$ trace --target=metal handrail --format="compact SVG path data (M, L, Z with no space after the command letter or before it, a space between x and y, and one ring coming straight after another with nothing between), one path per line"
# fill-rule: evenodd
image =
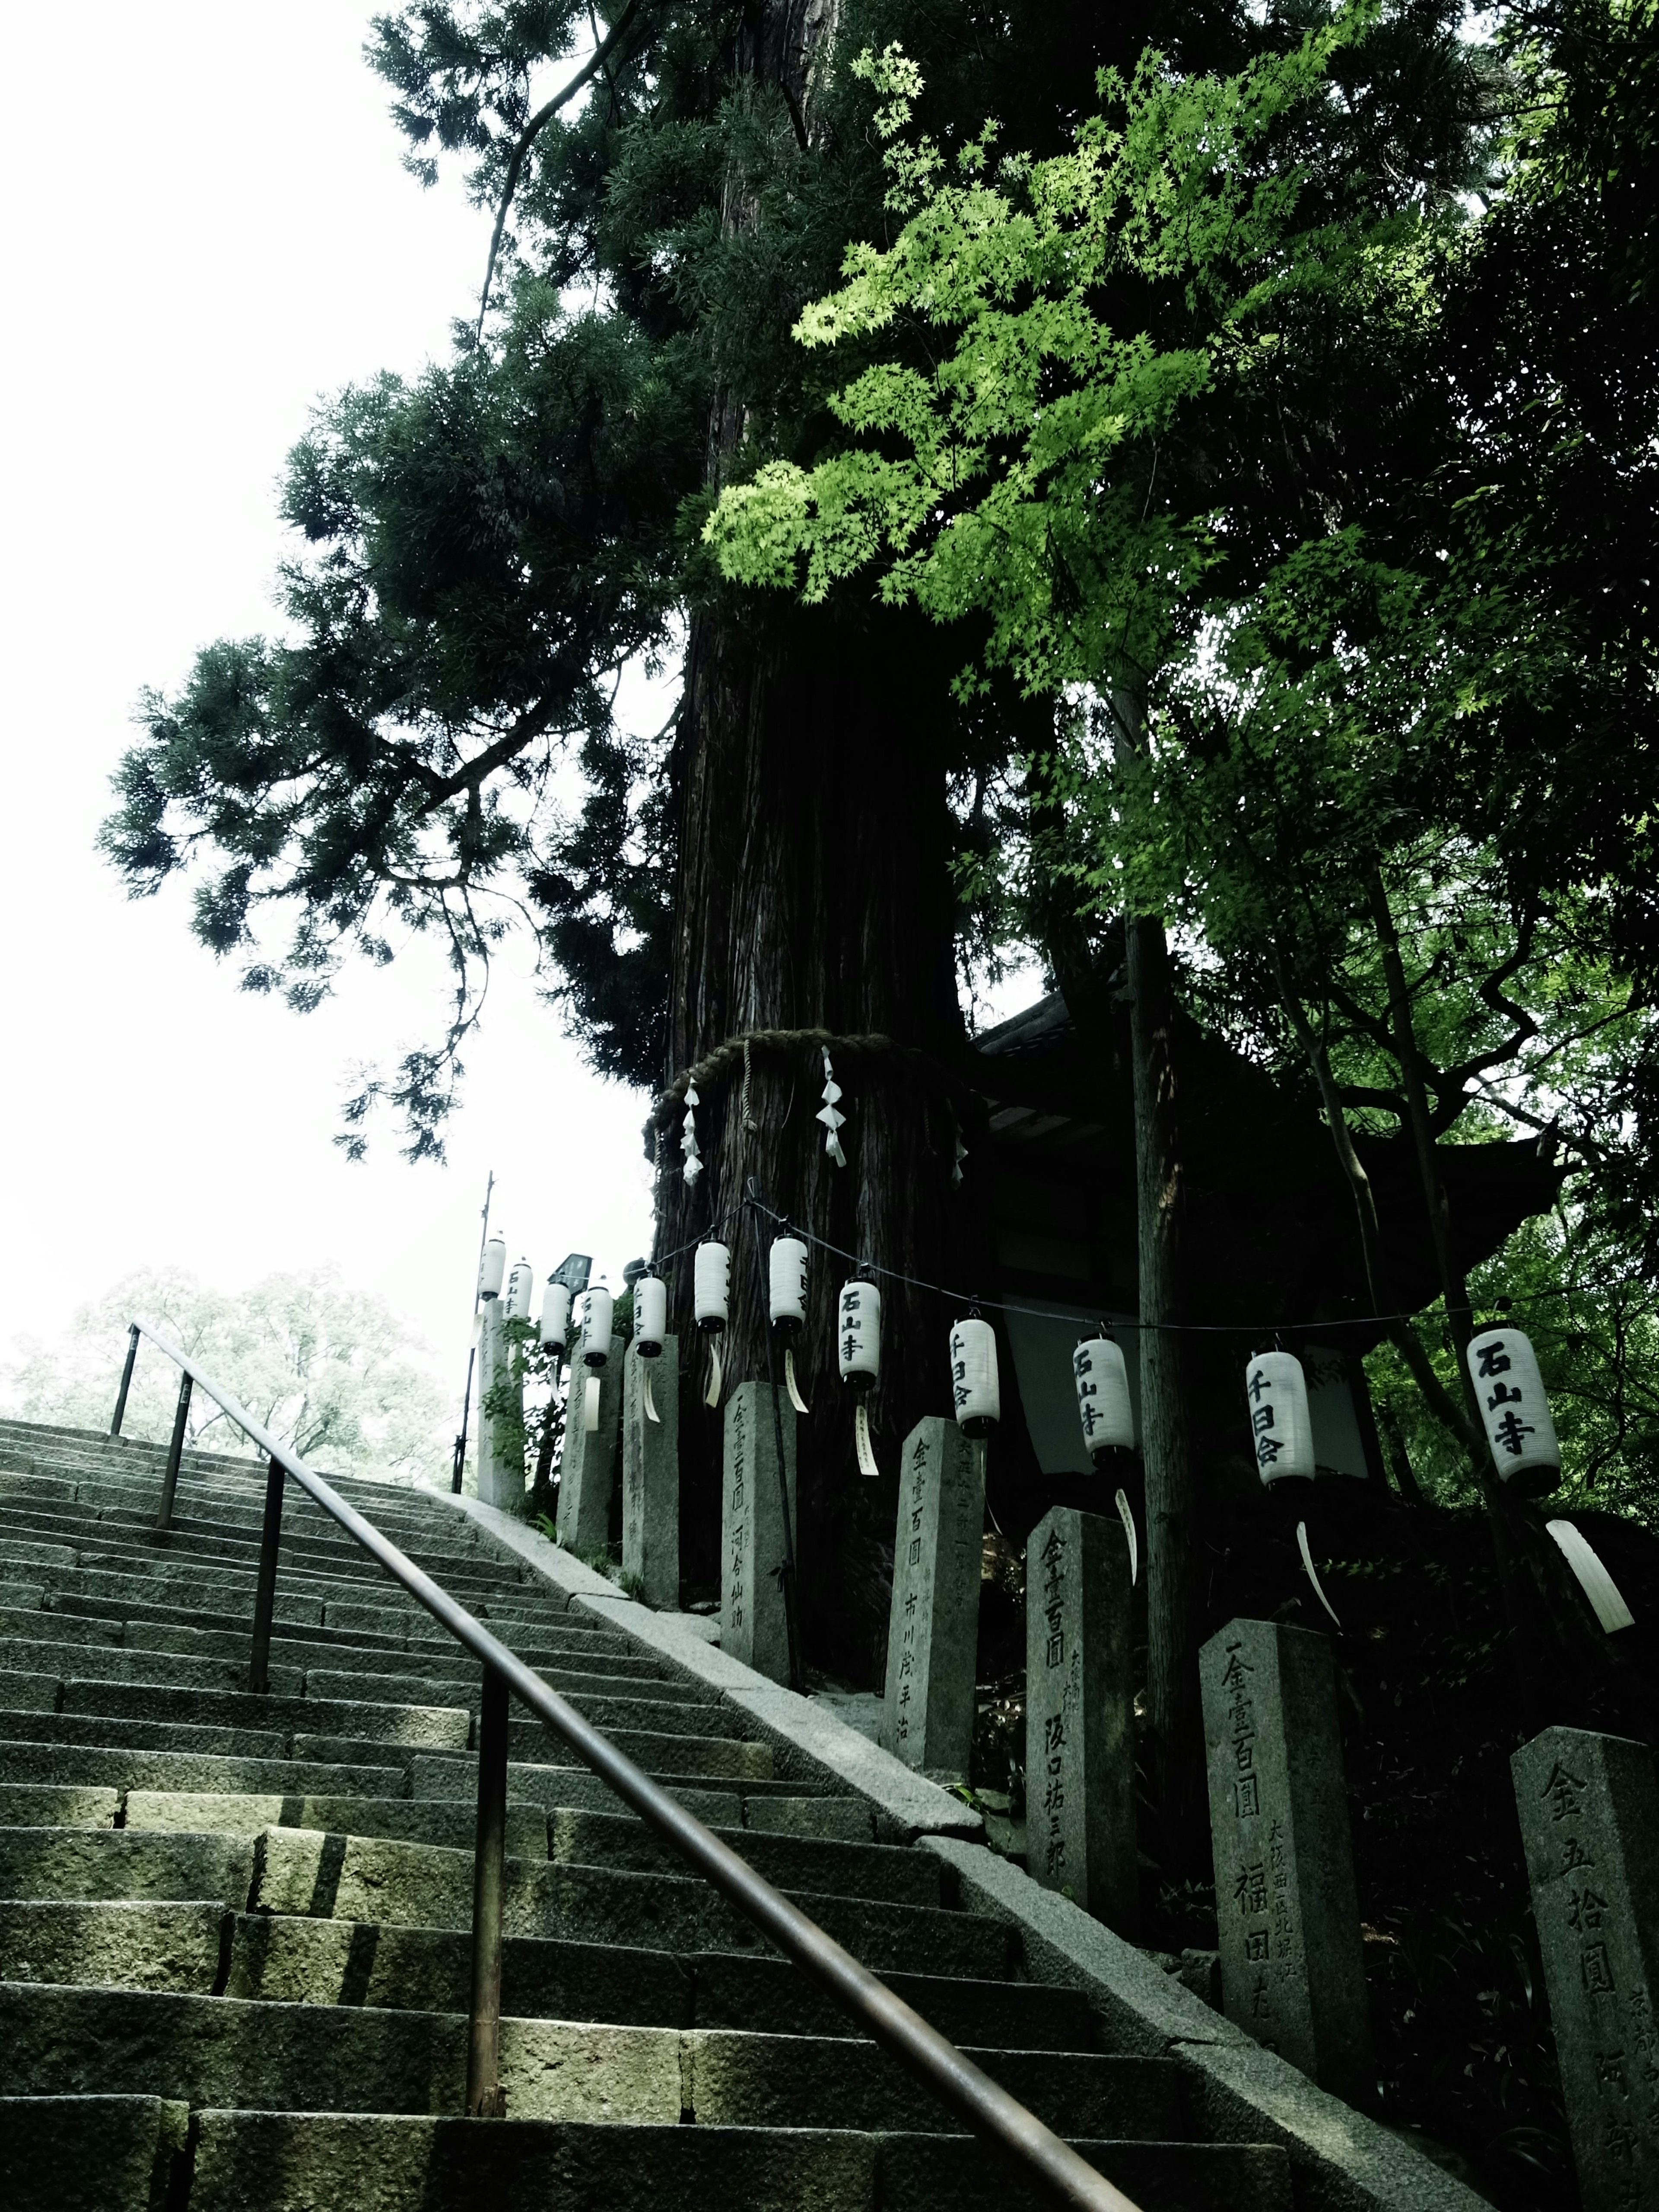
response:
M263 1689L267 1674L283 1476L293 1479L485 1668L481 1718L478 1844L475 1878L473 2008L469 2047L469 2110L488 2115L504 2110L495 2070L501 1980L501 1912L507 1737L507 1692L517 1697L684 1859L969 2126L1006 2150L1060 2203L1088 2212L1139 2212L1139 2208L904 2002L635 1764L289 1449L283 1444L163 1332L135 1318L114 1433L118 1435L139 1334L148 1336L181 1370L180 1404L165 1484L161 1528L168 1525L191 1384L199 1386L270 1458L254 1633L254 1686Z

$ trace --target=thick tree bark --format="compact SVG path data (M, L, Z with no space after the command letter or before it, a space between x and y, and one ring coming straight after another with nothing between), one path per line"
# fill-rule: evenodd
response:
M751 1043L744 1115L742 1053L702 1087L696 1118L706 1172L693 1186L683 1180L678 1110L659 1130L658 1249L667 1253L713 1226L733 1250L732 1320L720 1347L729 1384L767 1374L764 1286L758 1255L774 1228L741 1212L750 1176L779 1213L862 1260L934 1284L989 1288L974 1186L986 1152L947 1065L961 1045L943 753L945 673L938 633L915 619L876 612L857 622L780 606L748 623L699 617L691 633L685 715L677 761L680 854L671 1012L671 1077L694 1066L729 1039L812 1029L861 1042L831 1054L842 1091L844 1170L828 1158L817 1113L824 1079L821 1047ZM871 1403L884 1479L872 1484L856 1473L852 1437L853 1401L836 1376L835 1304L850 1264L815 1253L807 1322L797 1354L811 1411L800 1425L800 1578L807 1658L863 1680L885 1621L900 1443L921 1413L948 1411L948 1299L883 1279L883 1374ZM703 1361L690 1358L683 1424L683 1552L687 1576L708 1586L718 1579L720 1422L702 1404ZM696 1343L689 1254L672 1269L675 1323L688 1352ZM971 1152L963 1187L951 1182L959 1127Z
M1185 1314L1181 1263L1182 1183L1170 965L1163 923L1158 917L1135 916L1126 924L1127 972L1130 998L1136 1157L1140 1330L1139 1361L1147 1553L1149 1747L1162 1823L1166 1865L1203 1853L1202 1747L1197 1665L1199 1608L1193 1558L1195 1490L1184 1395L1181 1322Z

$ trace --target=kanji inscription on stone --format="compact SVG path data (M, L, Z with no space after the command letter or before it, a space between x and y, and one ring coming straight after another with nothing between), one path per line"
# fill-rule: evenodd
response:
M1120 1520L1054 1507L1033 1529L1026 1550L1027 1671L1026 1771L1027 1869L1037 1881L1066 1894L1126 1936L1133 1936L1139 1923L1139 1868L1135 1813L1130 1577L1127 1538Z
M1332 1656L1324 1636L1269 1623L1236 1620L1201 1648L1200 1672L1224 2010L1232 2021L1327 2087L1352 2101L1374 2095L1366 1990Z
M585 1426L585 1400L589 1373L582 1358L586 1340L580 1338L571 1360L556 1524L562 1544L580 1553L605 1552L611 1540L611 1504L617 1477L621 1421L623 1340L614 1335L610 1339L607 1364L600 1373L598 1427L590 1432Z
M1651 1752L1635 1741L1552 1726L1512 1755L1511 1767L1583 2212L1655 2212L1659 2206L1659 1791Z
M679 1598L678 1338L666 1335L659 1355L649 1361L641 1361L635 1345L630 1342L624 1359L622 1437L623 1476L623 1566L624 1576L636 1580L646 1602L660 1608L678 1609ZM656 1421L647 1416L644 1381L648 1371Z
M525 1489L524 1438L521 1411L516 1425L502 1404L515 1388L506 1328L507 1314L501 1298L485 1301L481 1310L478 1368L477 1494L481 1502L515 1514L523 1512Z
M727 1401L724 1442L722 1534L722 1650L775 1680L787 1682L790 1672L787 1615L781 1570L784 1563L783 1507L777 1462L776 1431L770 1387L757 1380L739 1384ZM792 1539L796 1525L795 1413L787 1397L779 1391Z
M927 1416L913 1429L902 1451L883 1724L884 1746L911 1767L967 1779L972 1739L984 1513L983 1480L979 1461L953 1420Z

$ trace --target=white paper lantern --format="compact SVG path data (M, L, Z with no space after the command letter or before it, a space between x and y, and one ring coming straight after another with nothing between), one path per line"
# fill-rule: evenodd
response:
M775 1238L769 1250L769 1310L772 1324L799 1326L805 1322L808 1261L808 1248L802 1240L787 1236Z
M597 1372L607 1365L613 1324L614 1298L611 1291L602 1285L591 1287L586 1294L583 1328L582 1357L586 1366Z
M545 1349L562 1352L568 1340L571 1310L571 1293L567 1285L555 1278L550 1278L544 1290L540 1316L539 1334L541 1346Z
M1300 1361L1290 1353L1273 1352L1258 1354L1246 1364L1246 1389L1252 1444L1261 1481L1265 1486L1286 1478L1313 1479L1315 1462L1306 1382Z
M696 1322L701 1329L716 1333L724 1329L729 1318L731 1255L728 1248L718 1242L708 1241L698 1245L694 1256L694 1307Z
M1560 1451L1535 1356L1528 1339L1520 1331L1506 1328L1486 1330L1470 1340L1466 1355L1495 1466L1504 1480L1516 1480L1523 1492L1541 1495L1556 1487L1560 1472Z
M870 1389L879 1378L880 1365L881 1292L876 1285L869 1281L852 1280L844 1285L840 1294L837 1338L838 1363L841 1377L860 1390Z
M504 1241L499 1235L488 1239L481 1257L478 1281L479 1294L482 1298L492 1299L499 1296L502 1288L506 1270L506 1249Z
M1000 1384L995 1334L991 1324L978 1317L959 1321L951 1334L950 1348L953 1398L957 1424L969 1437L984 1437L1000 1419Z
M1121 1348L1109 1337L1095 1337L1079 1343L1073 1361L1080 1420L1087 1448L1094 1455L1111 1448L1133 1449L1134 1431L1126 1363Z
M507 1280L505 1303L509 1318L522 1320L529 1319L533 1292L533 1270L527 1260L522 1259L514 1266Z
M667 1330L667 1286L663 1280L647 1273L637 1279L634 1286L635 1338L640 1358L651 1360L661 1355Z

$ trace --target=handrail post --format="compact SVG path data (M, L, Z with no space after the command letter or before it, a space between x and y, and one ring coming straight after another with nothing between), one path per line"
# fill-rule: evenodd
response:
M505 1680L494 1666L484 1666L480 1721L472 1941L471 2015L469 2022L466 2107L469 2117L499 2118L505 2115L505 2099L499 2078L500 2023L502 1970L502 1922L508 1730L508 1692Z
M269 1692L270 1653L286 1474L280 1462L273 1456L269 1463L255 1604L250 1672L250 1689L259 1695Z
M120 1436L138 1348L141 1332L137 1324L130 1324L129 1342L116 1403L108 1433L112 1439Z
M156 1525L157 1533L166 1533L170 1528L173 1507L186 1430L192 1389L192 1379L188 1371L183 1371L181 1379Z

